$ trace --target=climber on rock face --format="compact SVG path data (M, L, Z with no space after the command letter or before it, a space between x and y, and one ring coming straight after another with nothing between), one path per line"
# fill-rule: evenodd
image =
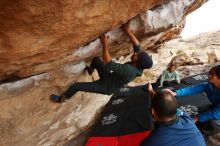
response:
M153 63L152 59L151 58L147 53L140 51L140 43L132 32L129 26L129 23L127 23L122 26L122 28L131 40L133 44L134 53L131 57L131 62L128 62L124 64L117 63L112 61L107 47L108 37L104 34L100 36L100 41L103 47L102 60L98 57L95 57L92 61L91 66L86 68L88 71L90 75L94 69L97 69L100 79L97 80L92 82L78 82L73 84L61 95L60 96L52 94L50 97L51 100L55 102L62 102L68 99L74 95L77 91L83 91L110 95L116 92L125 85L136 78L137 76L141 76L143 72L144 69L148 69L152 67Z

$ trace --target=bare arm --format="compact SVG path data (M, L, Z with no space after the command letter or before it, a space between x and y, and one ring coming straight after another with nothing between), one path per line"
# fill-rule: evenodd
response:
M156 94L156 93L153 89L151 84L149 83L147 83L146 86L148 92L151 98L152 99Z
M130 39L132 42L134 46L138 46L140 43L136 37L133 33L129 26L130 24L130 22L128 22L124 24L123 23L122 28L127 35Z
M108 37L104 34L103 33L100 37L100 41L102 45L103 49L102 57L103 59L104 64L107 64L110 60L111 62L111 57L108 50L107 45Z

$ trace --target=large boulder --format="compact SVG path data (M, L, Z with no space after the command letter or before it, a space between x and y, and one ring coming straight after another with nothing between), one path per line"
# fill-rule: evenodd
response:
M131 19L131 27L140 41L143 49L155 51L166 41L177 37L184 26L185 20L185 16L202 5L207 0L147 0L138 1L133 0L121 1L117 1L59 0L50 1L40 0L22 0L18 1L6 0L0 0L0 81L12 78L20 78L33 76L20 81L2 84L0 86L0 146L12 146L10 145L22 146L26 145L30 146L43 145L41 146L56 145L62 145L71 138L74 137L92 125L101 109L108 101L110 97L102 95L79 92L66 103L58 104L52 103L48 98L50 94L55 93L59 94L68 88L69 85L75 81L92 81L97 78L97 74L92 77L83 71L86 63L94 56L101 54L101 48L99 40L96 38L103 32L108 32L110 39L109 45L111 56L116 57L131 53L132 46L125 34L119 29L120 25ZM148 76L150 72L145 72ZM34 76L36 73L41 75Z
M112 1L62 0L45 1L43 0L24 0L20 1L4 0L0 0L0 49L0 80L4 80L8 78L25 77L49 71L70 63L76 63L100 54L100 45L94 41L101 33L114 30L133 17L135 21L133 30L138 33L138 38L145 37L149 40L144 46L153 49L158 47L163 42L178 36L184 26L185 15L202 5L207 0L186 0L182 1L174 0L152 0L148 1L142 0L138 1L134 0ZM127 43L117 44L119 38L124 42L124 34L118 33L114 33L112 38L111 47L112 55L116 56L117 50L123 49L119 55L128 53L129 49L124 48L128 48ZM88 51L93 48L92 52ZM92 41L93 43L87 44ZM82 53L76 53L77 51Z

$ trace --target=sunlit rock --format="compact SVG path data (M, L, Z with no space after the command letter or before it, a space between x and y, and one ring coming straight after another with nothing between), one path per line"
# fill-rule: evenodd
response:
M60 104L52 103L49 99L49 94L60 94L66 90L71 84L77 81L85 82L98 79L97 72L90 76L84 70L86 64L95 56L100 56L102 50L98 38L101 33L106 32L109 36L109 47L111 55L123 62L120 56L127 55L132 51L132 45L129 40L119 27L124 23L131 19L131 27L135 34L141 42L142 48L150 53L153 59L155 64L152 69L144 71L143 76L130 83L130 85L137 85L152 81L165 69L171 58L175 56L175 51L171 51L167 48L168 53L161 54L151 53L158 51L165 41L178 37L185 23L185 16L202 5L207 0L162 0L138 1L134 0L122 1L88 1L56 0L48 2L43 0L37 1L32 0L26 1L20 1L0 0L0 79L2 83L0 86L0 146L7 146L11 145L22 146L26 145L30 146L43 145L41 146L56 145L62 145L70 139L74 137L92 125L103 107L109 100L110 96L80 92L64 103ZM20 77L25 79L16 81ZM126 61L129 57L124 56Z
M111 54L115 57L127 54L130 50L130 46L127 39L122 31L117 28L132 18L132 28L139 39L145 38L145 43L142 43L143 48L152 50L156 49L165 41L178 37L184 25L185 15L202 5L207 0L156 0L146 1L142 0L138 2L134 0L124 1L84 1L56 0L52 2L28 0L28 2L24 1L15 2L4 0L0 2L0 54L0 80L4 80L8 78L25 77L57 69L61 67L65 64L78 63L84 60L88 60L101 53L100 43L96 39L102 32L109 32L110 38L110 44L109 46Z

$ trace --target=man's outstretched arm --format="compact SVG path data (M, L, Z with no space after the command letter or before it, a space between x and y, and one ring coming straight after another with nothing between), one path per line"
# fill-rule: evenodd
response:
M111 57L108 51L107 45L108 37L104 34L103 33L100 37L100 41L102 45L103 49L102 57L103 59L104 64L107 64L110 60L111 62Z
M132 42L134 46L139 46L140 44L140 43L134 34L133 35L132 29L131 31L129 24L130 26L130 22L128 22L124 24L123 23L122 28L127 35L130 39Z
M146 86L148 92L151 98L152 99L156 94L156 93L153 89L151 84L149 83L147 83Z

